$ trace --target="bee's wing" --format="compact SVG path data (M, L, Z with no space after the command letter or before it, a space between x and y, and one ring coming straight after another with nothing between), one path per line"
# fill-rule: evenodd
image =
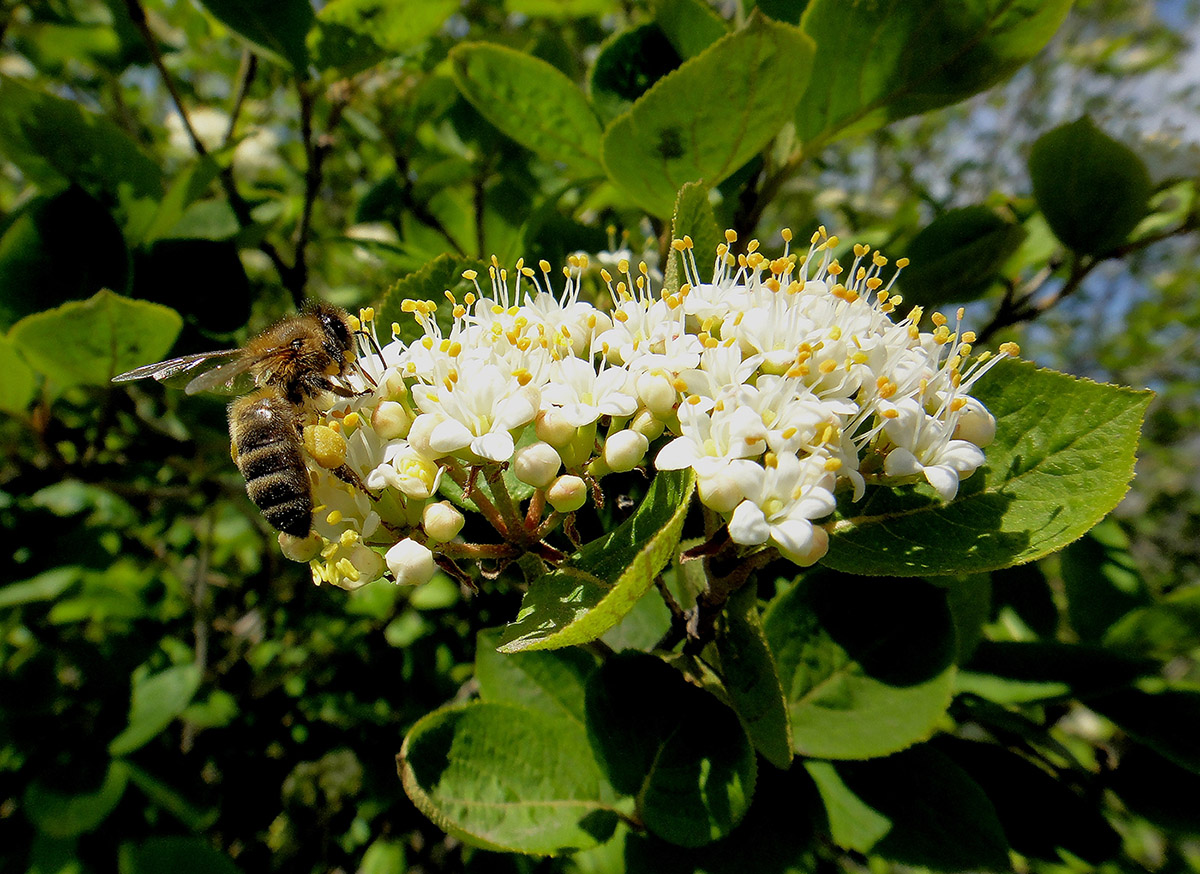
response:
M241 350L232 349L197 353L142 366L114 377L111 382L121 383L146 378L152 378L158 381L164 381L182 374L186 374L207 363L237 354Z
M253 388L253 378L249 371L254 362L253 357L243 354L238 357L200 373L190 380L185 387L186 394L190 395L202 392L214 392L243 394Z

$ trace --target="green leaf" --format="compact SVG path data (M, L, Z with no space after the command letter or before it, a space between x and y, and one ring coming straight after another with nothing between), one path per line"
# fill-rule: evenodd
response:
M582 649L572 648L553 651L504 654L497 651L500 635L499 628L479 631L476 646L475 676L479 684L480 696L484 701L517 704L558 717L565 717L583 726L585 717L584 692L587 678L596 667L596 659Z
M568 718L512 704L484 702L442 708L417 721L406 737L397 762L405 789L417 807L437 825L454 836L489 849L553 855L592 847L609 839L617 823L613 793L593 755L583 728Z
M194 664L175 665L155 675L140 674L134 676L130 711L127 727L109 743L109 754L116 756L126 755L138 749L154 738L183 712L194 696L201 682L201 668Z
M682 63L682 58L659 26L649 23L616 34L603 44L589 76L589 91L596 110L605 121L610 121L630 108L636 100L652 86Z
M490 122L506 135L545 159L562 162L578 175L597 176L604 174L600 159L602 129L598 120L580 89L560 71L545 61L502 46L488 43L461 43L450 52L455 81L464 97Z
M704 181L709 187L719 184L766 146L787 122L808 80L814 51L811 41L795 28L753 14L744 29L728 34L658 82L610 125L603 138L604 162L610 176L636 204L661 217L671 213L678 189L686 182Z
M608 13L614 11L614 0L505 0L504 5L509 11L535 17L543 17L555 19L582 18Z
M1009 871L1008 844L994 808L985 792L965 771L944 754L926 744L879 760L833 765L846 790L866 808L877 813L891 826L870 849L871 854L896 862L939 871L986 870ZM849 834L858 844L868 835L858 831ZM845 808L846 799L840 795L835 802Z
M216 18L237 34L271 57L286 63L302 78L306 75L309 58L306 43L306 36L314 21L314 15L310 0L200 0L203 6Z
M792 739L788 713L774 660L764 634L758 607L757 586L752 580L730 598L719 620L715 641L727 690L734 707L741 718L756 749L772 764L785 770L792 762Z
M336 68L344 76L364 70L378 62L399 54L419 44L435 33L458 7L456 0L332 0L320 9L316 19L316 27L309 32L307 42L315 64L322 68Z
M1150 598L1135 561L1128 551L1128 538L1115 522L1107 519L1079 540L1067 546L1061 553L1061 570L1071 626L1085 642L1098 642L1114 623L1133 609L1149 606Z
M534 581L525 595L517 619L503 630L501 652L516 652L528 649L550 649L592 641L617 624L652 586L655 578L670 561L678 543L695 481L690 471L657 472L640 506L632 516L610 533L587 544L563 566Z
M868 853L891 829L892 823L888 817L873 808L856 795L846 784L832 762L811 760L804 762L804 767L815 782L825 807L826 816L831 838L840 847L862 853Z
M77 186L71 187L53 196L35 198L16 215L0 239L0 328L6 328L22 317L73 299L85 298L105 287L124 290L128 282L129 256L120 230L109 212L93 197Z
M795 752L820 758L857 759L886 755L928 738L949 705L953 680L955 647L952 622L943 591L922 581L855 577L842 574L810 573L775 598L764 617L764 631L774 656L789 711Z
M124 762L129 774L130 782L143 792L150 801L173 816L182 824L193 832L202 832L212 826L219 814L217 807L206 810L199 809L190 803L173 787L130 762Z
M1041 136L1032 146L1029 165L1035 199L1054 233L1065 245L1079 253L1096 255L1105 253L1123 242L1148 212L1152 186L1147 167L1131 149L1102 133L1086 115L1075 122L1061 126Z
M126 843L121 846L118 868L119 874L158 874L169 871L173 874L240 874L240 870L229 856L215 849L204 839L197 837L153 837L138 845Z
M655 21L682 59L687 59L698 55L728 32L727 24L705 0L652 0L652 8Z
M397 336L405 342L411 342L423 336L422 330L412 315L403 312L402 305L405 300L433 300L439 304L445 301L444 294L446 290L455 290L462 283L470 284L461 276L465 270L474 269L486 278L488 265L481 261L448 254L443 254L424 265L418 270L400 279L387 290L377 316L377 323L384 329L393 324L399 325L400 330ZM438 321L448 333L449 322ZM446 310L446 306L440 306L439 311Z
M0 151L32 182L46 188L58 188L74 182L90 194L104 193L157 198L162 192L161 169L110 119L83 110L76 103L31 89L5 76L0 76Z
M203 198L220 173L220 167L210 155L198 159L176 175L145 226L137 229L137 233L131 233L131 238L139 245L172 235L171 230L178 225L188 207Z
M983 638L984 628L991 616L992 598L992 581L988 574L976 574L955 578L934 578L929 581L946 589L948 606L954 623L956 642L956 664L965 664Z
M702 846L727 835L746 813L754 791L755 763L753 750L736 714L710 694L689 684L682 675L654 656L631 652L610 657L588 681L586 699L588 736L600 762L615 789L637 799L639 818L652 833L684 848Z
M1106 692L1126 685L1139 677L1157 672L1161 666L1152 660L1131 658L1096 646L1060 643L1055 641L1019 642L983 641L978 647L965 670L978 674L989 674L1023 683L1044 684L1065 684L1076 696Z
M135 523L137 515L129 503L104 487L72 479L64 479L36 491L31 497L31 504L61 517L73 516L87 511L89 513L84 524L121 528L127 528Z
M4 378L0 382L0 412L17 415L24 413L37 394L38 379L35 373L25 362L7 336L0 334L0 373L4 373Z
M375 840L364 853L357 874L399 874L408 870L404 843L400 840L381 837Z
M133 296L169 307L203 330L218 332L228 332L243 326L249 318L253 296L249 279L239 255L238 246L233 240L201 239L160 239L136 253ZM220 204L216 201L202 201L186 212L189 217L197 217L196 209ZM204 233L202 228L192 227L197 234Z
M986 206L973 206L947 211L922 230L911 242L906 253L912 263L900 273L899 281L906 305L934 307L950 302L967 302L982 296L996 279L1005 263L1027 236L1023 227Z
M82 568L73 565L53 568L25 581L7 583L0 587L0 609L6 609L26 604L53 600L79 581L82 575Z
M1166 829L1192 835L1200 835L1200 775L1184 769L1140 744L1128 743L1122 750L1118 766L1110 775L1109 786L1120 798L1123 804L1135 813Z
M162 358L169 351L182 327L182 318L171 309L152 303L124 298L103 289L87 301L70 302L51 310L27 316L11 329L9 337L33 366L62 385L106 385L113 376L139 365Z
M811 148L845 134L869 132L894 120L955 103L1003 80L1037 54L1061 25L1071 0L934 0L924 3L895 0L848 4L839 0L811 0L801 20L801 27L818 45L813 77L797 112L797 135Z
M858 504L843 503L842 512L849 517L835 524L825 564L848 572L898 575L941 575L992 570L1036 560L1077 539L1119 503L1131 479L1138 434L1151 393L1096 383L1037 368L1028 362L1000 361L971 391L997 419L997 437L986 449L987 464L962 484L955 500L943 502L929 488L876 489ZM947 548L947 536L952 530L954 549Z
M1120 838L1093 804L1085 801L1062 780L1024 758L994 744L973 742L942 736L933 744L962 768L983 790L996 812L1009 845L1020 854L1057 863L1062 861L1058 848L1063 849L1096 866L1117 855L1120 850Z
M26 814L42 833L58 838L69 837L92 831L104 821L123 796L129 779L128 767L122 762L114 761L109 763L101 784L92 792L65 794L51 788L37 780L29 784L23 798L23 806Z
M1104 638L1104 646L1133 654L1165 658L1186 654L1200 646L1200 587L1192 586L1177 590L1158 603L1131 612L1110 627Z
M1200 773L1200 692L1171 690L1153 694L1134 689L1126 689L1101 696L1089 697L1085 702L1087 706L1116 723L1128 734L1176 764L1195 773Z
M717 247L723 240L709 197L709 189L698 183L684 183L679 191L674 208L672 226L672 240L682 240L689 235L693 241L692 255L702 269L706 269L715 257ZM684 280L686 273L683 268L685 254L671 248L663 286L670 293L677 292Z

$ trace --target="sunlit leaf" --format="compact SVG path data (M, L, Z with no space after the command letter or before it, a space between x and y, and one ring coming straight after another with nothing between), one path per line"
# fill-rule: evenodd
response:
M804 142L814 144L852 133L868 132L896 119L955 103L1006 78L1040 51L1063 22L1071 0L936 0L924 3L894 0L871 3L846 3L841 0L811 0L801 20L801 29L814 39L818 48L813 78L797 110L797 133Z
M134 367L163 358L172 346L182 326L182 318L171 309L153 303L125 298L103 289L87 301L70 302L51 310L27 316L11 329L9 337L33 366L62 385L106 385L112 377Z
M745 27L724 37L662 79L636 101L630 110L610 124L604 135L604 163L611 177L635 203L657 216L670 215L679 188L686 182L704 181L708 186L718 185L768 144L788 121L808 79L814 50L811 41L794 27L754 15Z
M441 708L418 721L406 736L398 761L404 787L417 807L446 832L485 848L551 855L591 847L609 839L616 825L615 798L592 753L582 726L568 718L513 704L485 702Z
M654 580L671 559L678 542L694 485L691 472L658 472L642 502L632 516L613 531L585 545L567 564L533 582L523 599L520 614L503 630L501 652L516 652L527 649L550 649L594 640L616 625L651 587Z
M604 174L599 160L601 131L600 123L580 89L561 72L545 61L498 45L487 43L461 43L451 53L455 79L461 92L484 117L509 137L546 159L563 162L576 173L591 176Z
M922 581L858 577L840 574L809 574L774 599L763 619L764 631L775 660L790 717L794 749L801 754L820 758L865 759L898 751L930 737L950 702L954 673L954 634L944 592Z
M926 487L869 490L867 498L858 504L843 503L840 509L847 517L835 524L825 565L855 573L877 573L901 576L985 571L1033 561L1074 541L1116 506L1124 495L1133 472L1134 452L1150 393L1078 379L1021 362L1005 361L995 366L971 391L997 419L996 439L985 449L987 464L962 484L955 499L945 503Z

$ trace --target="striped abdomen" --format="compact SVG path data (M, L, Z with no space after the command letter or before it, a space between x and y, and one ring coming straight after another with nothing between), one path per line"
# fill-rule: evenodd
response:
M293 407L274 389L267 387L234 402L229 409L230 436L237 454L237 464L246 481L248 495L274 528L302 539L310 534L313 508L311 486Z

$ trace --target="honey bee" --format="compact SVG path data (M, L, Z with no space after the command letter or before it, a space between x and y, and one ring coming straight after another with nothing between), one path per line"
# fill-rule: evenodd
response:
M235 386L249 379L254 390L230 403L228 410L229 430L236 464L246 481L248 495L275 529L299 538L306 538L312 530L313 494L302 439L305 420L311 417L314 401L327 391L344 398L358 395L345 381L356 358L355 331L345 310L317 301L295 316L284 318L258 335L241 348L192 354L140 367L112 378L117 383L149 378L161 381L200 371L184 387L187 394L213 390L236 390ZM357 474L345 464L331 472L370 495Z

